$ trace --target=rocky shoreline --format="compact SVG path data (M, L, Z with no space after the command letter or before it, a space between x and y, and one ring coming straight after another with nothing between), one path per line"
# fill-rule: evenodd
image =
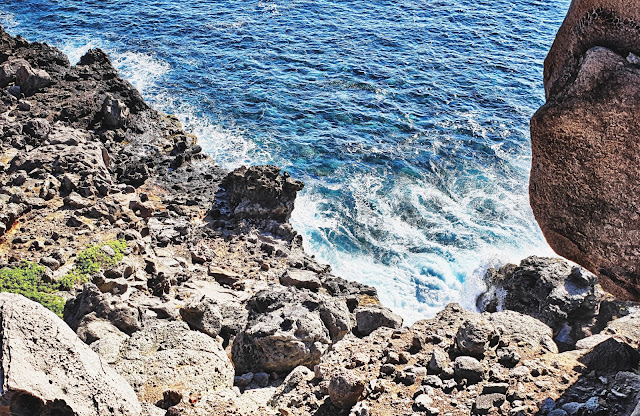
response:
M128 82L120 78L104 52L90 49L75 67L55 48L0 32L0 267L8 278L36 285L28 291L15 285L5 289L60 308L64 322L40 305L15 294L0 294L2 389L2 414L59 415L464 415L469 414L630 415L639 413L640 385L636 303L619 301L603 291L591 273L557 259L531 258L487 273L490 290L477 299L482 315L451 304L435 317L404 328L400 317L379 303L376 289L340 278L303 251L300 237L288 223L296 195L304 185L273 166L243 167L227 173L202 153L195 137L185 133L176 119L151 109Z

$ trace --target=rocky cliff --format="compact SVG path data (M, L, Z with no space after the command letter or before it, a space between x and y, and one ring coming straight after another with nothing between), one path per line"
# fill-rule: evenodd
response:
M640 387L636 304L618 301L603 291L591 273L560 260L532 258L487 273L490 289L478 301L485 313L467 311L453 303L435 317L404 328L400 317L378 303L375 289L337 277L302 250L301 240L288 223L296 195L304 185L273 166L242 167L227 173L200 151L196 138L184 132L176 119L149 108L130 84L120 78L103 51L91 50L74 66L57 49L0 32L0 290L19 294L0 294L1 413L15 415L353 415L462 415L473 414L628 415L639 411ZM63 318L64 322L43 307L19 295L41 303Z

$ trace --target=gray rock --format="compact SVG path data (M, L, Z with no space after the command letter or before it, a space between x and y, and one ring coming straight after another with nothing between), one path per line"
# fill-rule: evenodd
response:
M141 408L135 393L126 381L110 368L55 315L40 305L19 295L2 293L0 297L0 306L2 346L2 402L0 406L0 413L15 414L70 414L81 416L98 415L140 415Z
M604 292L597 284L597 278L586 270L571 264L561 259L536 257L532 256L523 260L519 266L507 265L497 270L490 269L485 277L489 286L493 289L480 296L478 303L491 311L498 307L518 312L538 319L551 328L553 332L551 335L563 350L573 349L576 341L599 330L598 326L612 318L606 316L609 308L601 308L600 304L606 300ZM497 295L504 292L504 296Z
M57 270L60 266L60 262L57 260L51 257L42 257L39 262L43 265L48 267L52 270Z
M50 75L45 71L41 69L33 68L29 65L25 65L23 64L18 67L16 71L16 85L20 86L22 94L26 96L32 95L39 90L50 85L52 80Z
M350 371L347 370L331 377L329 385L329 396L332 403L339 408L350 408L357 403L364 390L365 384L363 380Z
M561 409L554 409L548 413L548 416L568 416L567 412L565 410Z
M267 387L269 383L269 375L264 372L255 373L253 379L259 387Z
M420 394L415 398L414 402L415 406L418 411L425 411L429 408L430 408L433 403L433 400L429 395L425 394Z
M491 339L497 335L495 327L488 321L480 317L465 321L461 326L460 326L456 335L456 343L459 349L464 355L479 356L483 355Z
M222 316L216 304L212 301L206 298L199 300L193 300L180 309L180 314L185 322L187 322L192 329L198 330L214 338L220 333L222 326Z
M455 375L460 378L467 379L471 383L477 382L482 380L484 376L484 370L481 363L476 359L472 357L468 356L460 356L455 359L454 366Z
M232 388L234 380L234 369L220 343L212 338L200 332L189 330L187 323L176 321L172 322L156 321L134 334L123 343L120 355L112 367L126 379L140 396L144 397L146 401L154 403L163 399L163 392L169 390L179 392L184 397L198 396L208 392Z
M232 355L236 370L240 374L250 371L256 372L265 371L288 371L300 365L312 367L319 362L320 358L338 338L332 339L332 335L339 335L346 332L337 328L344 327L349 328L347 307L335 308L337 299L290 287L275 286L271 289L259 292L248 302L247 307L250 314L246 329L237 336L233 342Z
M475 414L487 414L494 407L498 407L506 400L506 396L504 394L496 393L492 393L490 394L483 394L477 397L475 401L473 410Z
M83 286L83 291L74 298L67 301L64 312L64 319L71 328L81 333L81 327L96 318L105 319L112 323L120 330L127 334L130 334L141 329L142 325L138 308L121 301L118 296L114 296L107 293L102 293L96 285L88 283Z
M443 370L445 368L449 365L449 356L441 349L436 347L433 350L429 363L428 367L430 371L436 374L440 374Z
M123 127L129 115L129 109L120 101L111 97L106 97L103 103L102 108L103 124L105 128L111 129L115 129Z
M16 74L19 67L26 66L30 67L30 64L25 60L21 58L16 59L11 59L5 62L0 65L0 87L4 88L5 87L16 80Z
M558 352L558 349L552 339L553 333L552 329L536 318L510 310L507 310L494 313L490 315L489 320L494 326L502 339L510 342L528 350L548 350L552 352Z
M276 407L281 403L283 397L295 389L300 385L313 379L314 373L308 368L304 366L298 366L292 370L282 383L276 390L271 398L268 402L269 406Z
M292 269L288 269L280 278L280 284L287 286L294 286L301 289L308 289L316 291L320 288L321 284L320 280L316 273L308 270Z
M442 388L443 384L442 380L437 376L435 375L428 375L422 378L422 384L425 385L440 389Z
M246 373L239 376L235 376L234 379L234 384L239 387L243 388L247 386L252 382L254 377L254 373L248 372L250 373Z
M356 320L358 332L364 336L371 334L372 332L381 327L387 327L396 329L401 327L403 321L401 317L387 308L379 306L369 306L365 307L359 307L356 311Z

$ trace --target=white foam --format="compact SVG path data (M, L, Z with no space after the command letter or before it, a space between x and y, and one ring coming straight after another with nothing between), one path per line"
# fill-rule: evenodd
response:
M223 127L213 122L209 116L200 114L195 106L171 96L166 93L162 93L153 97L151 101L158 110L177 116L186 132L193 134L198 138L198 143L203 147L203 152L209 155L222 167L230 170L242 165L252 165L258 163L267 163L269 158L267 152L259 152L253 142L246 138L244 131L233 126Z
M16 19L14 14L11 13L6 11L0 10L0 23L5 30L6 31L10 33L12 32L12 29L16 28L19 24L19 23Z
M149 53L144 53L128 51L122 52L108 50L107 52L111 55L113 64L119 71L123 77L132 83L145 98L151 93L152 88L157 87L162 81L164 76L170 72L171 68L169 64Z
M527 193L512 183L527 180L522 178L504 178L487 166L478 173L461 168L461 172L444 171L444 181L432 184L426 176L420 179L379 177L377 173L336 172L336 175L348 181L338 189L355 199L352 210L322 196L320 190L323 185L308 179L305 192L298 197L292 219L293 227L303 234L305 250L316 255L319 261L331 264L335 274L377 287L381 301L403 316L406 324L432 316L449 302L460 302L464 307L474 310L477 296L485 289L483 277L488 267L501 266L508 262L517 263L528 255L553 256L552 252L542 237L529 207ZM486 219L475 203L489 206L490 216ZM509 158L507 152L496 151L500 157ZM438 147L444 145L435 139L431 145ZM345 248L344 240L356 248ZM331 212L332 208L344 212ZM341 243L335 243L338 236Z

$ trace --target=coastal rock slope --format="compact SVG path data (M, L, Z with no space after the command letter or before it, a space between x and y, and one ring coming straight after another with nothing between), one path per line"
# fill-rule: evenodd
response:
M490 290L479 300L483 314L451 304L433 318L403 328L402 318L380 304L374 288L338 277L303 251L301 238L288 223L301 183L274 166L250 166L226 172L202 152L195 137L184 132L175 118L150 109L130 84L118 76L105 52L90 49L75 66L55 48L0 32L0 291L15 291L52 309L61 319L19 295L0 294L3 392L0 414L21 415L272 416L532 415L632 415L640 398L638 306L616 300L599 288L593 274L560 260L534 258L487 273Z
M545 62L544 78L547 101L531 119L532 163L530 186L530 199L535 216L548 242L557 253L582 265L597 275L604 288L615 295L629 299L640 299L640 179L640 56L640 1L574 0Z

